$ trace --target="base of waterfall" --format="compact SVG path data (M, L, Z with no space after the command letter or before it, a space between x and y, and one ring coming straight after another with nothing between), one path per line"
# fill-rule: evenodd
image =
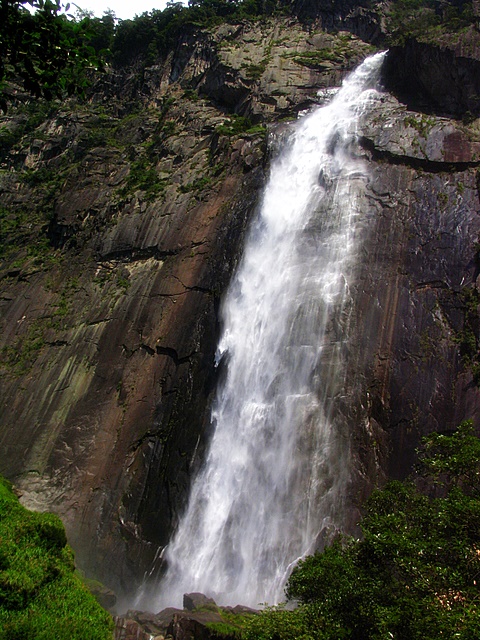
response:
M234 640L238 637L238 633L247 618L258 613L255 609L240 605L234 607L226 606L217 606L214 600L200 593L191 593L183 595L183 609L169 607L157 613L129 610L126 614L115 617L115 640L186 640L192 638L199 640Z

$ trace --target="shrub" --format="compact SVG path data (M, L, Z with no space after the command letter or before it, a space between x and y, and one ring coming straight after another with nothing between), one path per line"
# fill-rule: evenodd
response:
M268 610L252 622L245 635L246 640L255 638L273 640L314 638L318 640L379 640L384 637L399 640L436 640L441 637L469 640L480 637L480 622L477 582L480 570L480 440L475 436L471 423L465 422L452 434L432 434L424 439L420 454L419 471L429 482L429 489L441 481L443 497L432 497L419 491L414 482L391 482L382 490L374 491L366 505L366 512L362 523L363 539L343 539L325 550L301 561L290 577L286 591L288 598L300 604L294 611Z

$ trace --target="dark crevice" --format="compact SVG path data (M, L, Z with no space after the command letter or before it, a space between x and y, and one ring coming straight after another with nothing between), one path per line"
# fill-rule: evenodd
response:
M113 319L111 318L104 318L106 319L101 319L93 321L86 323L86 326L95 326L103 323L108 322Z
M70 388L70 385L68 384L58 389L56 389L52 392L55 393L60 393Z
M433 281L429 281L417 283L415 286L415 290L430 289L450 289L450 287L443 281L439 280L435 280Z
M158 293L142 296L140 296L148 299L163 298L176 298L184 295L188 292L186 291L181 291L183 292L165 293Z
M360 137L359 143L363 148L371 153L373 161L384 162L393 165L407 166L414 169L419 169L431 173L448 173L463 172L471 168L480 167L480 161L470 162L446 162L434 161L426 159L415 158L408 156L394 154L388 151L378 150L371 139L364 137Z
M139 349L137 348L131 349L125 345L123 342L122 347L122 352L127 356L125 357L129 358Z
M143 349L148 354L152 356L155 355L155 350L148 345L142 343L140 346L140 349Z
M179 357L178 352L174 349L169 347L157 346L156 349L156 353L159 355L164 355L170 357L173 361L176 366L178 366L184 363L189 362L191 358L195 355L195 351L188 355L187 356Z
M56 347L69 346L69 344L71 344L64 340L57 340L50 342L46 342L45 344L52 347Z
M118 261L127 263L145 260L152 258L157 260L161 260L178 254L182 250L161 250L157 247L148 247L144 248L133 248L114 251L101 255L98 262Z
M183 283L181 279L176 276L174 276L175 278L181 285L185 290L186 292L190 292L191 291L204 293L212 295L214 291L208 288L196 285L192 286L188 286Z
M145 441L156 441L158 434L154 432L148 431L145 434L133 443L132 442L131 448L132 452L136 451L142 446Z
M213 291L211 289L203 287L198 286L194 286L192 287L185 287L187 291L192 291L199 292L212 295L213 293Z

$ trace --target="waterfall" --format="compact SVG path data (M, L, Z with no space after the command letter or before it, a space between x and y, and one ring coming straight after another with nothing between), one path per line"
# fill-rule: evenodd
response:
M174 537L165 552L168 568L155 606L180 605L183 592L200 591L225 604L255 605L282 601L284 584L296 560L316 550L331 533L345 525L351 469L349 428L334 407L345 394L344 376L351 305L349 279L359 251L355 238L360 202L368 179L366 167L356 144L356 130L362 117L379 95L375 88L384 54L375 54L346 79L330 103L299 119L280 156L273 163L259 214L248 235L242 260L225 297L221 313L223 329L216 360L226 360L226 373L217 393L212 413L214 431L204 465L193 484L188 505Z

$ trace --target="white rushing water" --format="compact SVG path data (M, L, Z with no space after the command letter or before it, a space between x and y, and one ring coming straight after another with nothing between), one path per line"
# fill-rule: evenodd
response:
M282 601L285 582L295 562L318 547L331 530L346 524L345 501L350 475L350 448L347 430L332 409L335 398L341 397L349 317L349 279L358 251L355 240L359 205L368 177L355 143L358 122L378 95L375 87L384 54L368 58L344 83L332 101L299 120L281 155L274 161L260 212L248 236L243 257L222 307L223 333L216 358L226 358L226 373L218 391L212 414L214 432L203 469L193 483L188 507L165 554L168 569L154 607L181 606L183 592L201 591L215 598L218 603L252 605Z

